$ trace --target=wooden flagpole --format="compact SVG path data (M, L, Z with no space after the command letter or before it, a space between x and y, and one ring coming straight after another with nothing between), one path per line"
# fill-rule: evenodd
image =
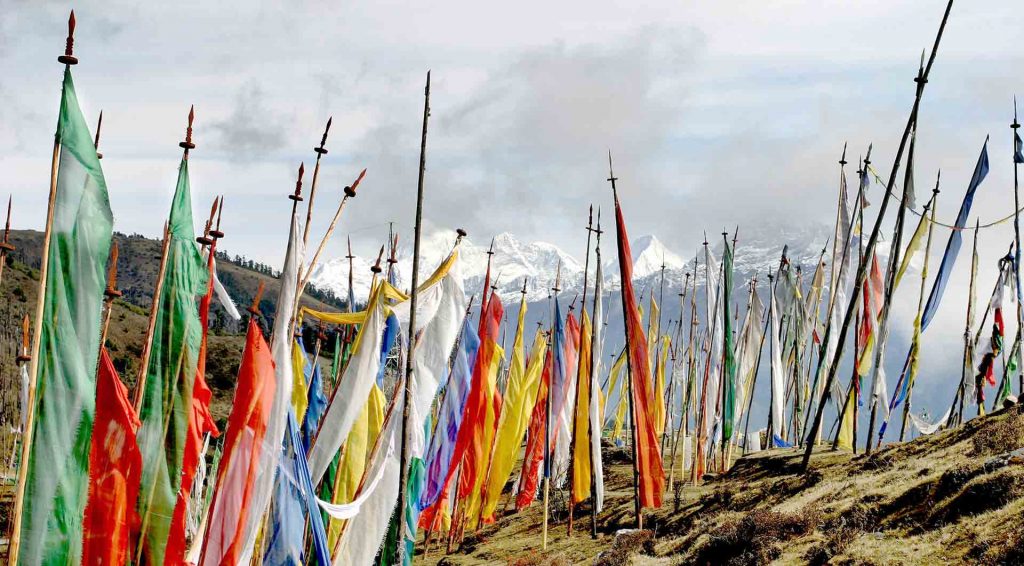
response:
M418 295L419 265L421 245L422 217L424 194L424 181L428 124L430 113L430 72L428 70L424 92L424 103L415 219L413 261L411 278L409 334L415 335L416 309ZM406 363L406 377L402 394L404 399L402 417L400 465L399 473L400 481L398 513L399 521L395 561L400 565L403 561L405 546L404 542L405 524L404 518L408 497L407 488L408 474L406 469L409 460L408 447L406 439L409 433L409 404L412 398L413 360L415 351L416 341L411 335L408 344Z
M104 291L105 303L105 312L101 335L100 346L101 350L106 342L113 303L116 299L122 296L122 292L117 289L117 266L119 253L118 244L114 242L111 249L109 262L107 287Z
M38 363L38 356L47 288L50 246L51 242L60 158L60 138L55 136L52 154L46 224L45 224L39 276L39 288L35 308L34 327L29 365L28 405L22 409L27 411L22 439L22 448L12 513L13 521L8 556L9 563L17 565L20 547L22 515L24 503L24 494L34 429ZM58 62L63 63L66 69L78 63L78 59L73 55L75 20L73 9L69 17L65 51L64 55L58 57Z
M307 247L314 201L320 168L321 158L329 152L325 146L330 128L332 123L333 117L329 117L319 146L313 148L316 155L314 170L310 186L309 197L307 205L307 213L303 233L303 249Z
M545 400L545 419L544 444L543 450L544 456L543 485L543 514L542 537L542 549L546 550L547 546L549 514L549 498L551 466L551 406L552 386L555 377L551 375L547 394ZM560 291L560 273L561 261L559 260L556 269L556 277L551 296L557 301L557 296ZM552 303L551 314L551 330L549 334L549 350L555 347L553 330L556 324L554 307ZM553 352L550 358L553 370L555 356Z
M919 73L915 80L917 86L915 99L896 154L884 197L868 243L867 255L871 255L874 249L885 213L909 136L912 127L916 124L917 116L925 85L936 57L941 38L953 4L953 0L948 1L926 68L923 73ZM820 429L825 404L829 388L834 380L842 355L843 348L838 348L830 363L829 371L822 396L819 402L809 438L814 438ZM867 273L863 265L858 269L853 292L853 297L847 309L839 335L839 344L844 342L855 310L857 296L862 290ZM813 448L813 443L808 443L800 466L804 472L808 469Z
M750 389L747 395L748 400L744 430L744 444L741 451L743 455L747 455L747 448L749 432L749 427L751 416L754 393L756 389L757 378L762 357L763 347L765 338L770 330L768 326L769 320L767 315L769 308L767 306L763 309L762 316L762 334L759 342L758 351L753 371L754 371ZM751 301L756 291L758 281L756 274L751 281Z
M6 222L4 230L3 239L0 243L0 282L2 282L2 277L8 254L16 249L14 245L9 242L10 227L12 203L12 197L9 197L7 212Z
M592 446L594 433L592 421L588 427L588 454L590 459L591 487L590 503L591 507L591 539L597 539L596 506L596 484L597 480L594 457ZM598 325L602 324L602 321L594 319L592 323L590 359L588 361L590 386L588 390L591 396L591 404L595 398L594 387L598 386L598 378L594 373L595 361L603 353L596 350L596 341ZM599 207L596 227L593 231L596 237L595 256L595 265L600 266L601 259L600 248L600 237L602 232L600 225L600 209ZM592 314L597 312L597 308L602 298L598 290L603 282L597 279L597 272L595 272L595 288L593 297ZM594 408L588 403L588 407L592 412ZM600 439L600 429L596 432ZM600 406L597 409L600 414Z
M913 187L913 165L916 141L916 123L910 136L907 163L905 170L903 195L900 201L895 225L893 231L893 242L888 263L884 287L884 296L875 330L876 337L874 349L873 377L871 381L869 426L865 441L865 454L871 454L878 403L886 400L880 400L876 394L876 380L884 379L884 375L880 376L881 366L884 361L884 349L888 334L888 319L896 283L896 277L900 262L900 254L903 236L906 211L908 207L907 200Z
M824 333L819 346L818 359L815 366L812 396L808 403L808 407L803 430L808 430L810 420L814 407L814 400L821 395L823 390L821 376L822 363L828 348L827 339L830 335L832 319L838 294L838 288L846 282L840 280L840 275L844 274L844 266L848 257L849 239L849 232L843 233L843 217L842 212L846 204L847 187L845 171L847 146L845 141L840 162L839 192L837 200L835 227L831 260L829 299L824 318ZM805 439L807 444L817 444L820 440L820 433L814 437ZM837 257L839 245L842 251Z
M919 293L919 299L917 309L917 316L920 317L923 311L930 250L931 246L933 229L935 222L937 207L937 200L939 192L939 184L941 177L941 170L937 176L932 198L930 203L926 204L924 215L927 216L929 212L929 204L931 208L926 241ZM910 410L913 387L913 382L907 382L907 392L902 415L899 441L903 442ZM904 371L909 371L909 357L915 353L908 352L908 368ZM908 373L906 379L910 379L911 374ZM877 442L881 443L881 437Z
M1014 258L1014 272L1017 285L1017 325L1018 333L1024 332L1024 301L1021 296L1021 215L1020 182L1018 176L1018 167L1021 163L1017 158L1017 139L1021 125L1017 120L1017 97L1014 95L1014 122L1009 126L1013 133L1014 161L1014 241L1017 246ZM1020 375L1020 386L1019 393L1024 394L1024 356L1021 352L1021 348L1017 348L1017 364Z
M643 529L643 521L639 485L639 472L636 441L637 440L635 399L633 393L633 376L629 335L628 328L625 334L625 339L627 374L627 390L629 405L629 417L632 446L631 455L633 471L633 483L636 529ZM617 189L616 184L617 178L613 173L611 152L609 150L609 176L608 180L611 184L613 195L616 205L618 205ZM620 293L623 311L623 321L627 321L629 309L634 309L638 306L628 304L625 293ZM629 283L623 281L624 285Z
M348 200L355 197L358 186L366 175L366 169L363 169L352 184L344 188L344 196L340 202L324 236L321 240L310 262L301 278L300 290L303 292L313 271L316 267L320 257L335 229L346 204ZM296 300L296 305L301 297L301 293Z
M680 417L670 442L671 446L668 485L668 493L674 493L674 478L678 445L681 432L684 430L687 417L686 411L687 401L684 396L681 406ZM691 275L688 271L685 276L682 292L677 295L680 297L680 316L677 329L677 345L681 342L683 320L683 314L685 311L685 301ZM673 374L677 363L683 364L680 358L681 354L677 355L678 346L673 349ZM670 412L672 407L672 388L670 388L670 399L668 405ZM685 395L685 392L680 391L679 395ZM690 374L687 371L687 380Z
M572 536L575 489L574 481L575 477L575 451L577 422L579 418L580 400L580 381L583 375L584 362L590 364L588 371L592 368L592 359L584 361L581 357L577 359L577 371L575 389L575 406L573 412L573 420L570 435L568 477L569 493L569 499L567 503L568 516L567 535ZM590 247L593 230L593 206L590 204L588 219L588 223L586 227L587 237L583 289L583 295L581 305L581 322L585 313L588 292ZM591 343L591 351L594 344Z

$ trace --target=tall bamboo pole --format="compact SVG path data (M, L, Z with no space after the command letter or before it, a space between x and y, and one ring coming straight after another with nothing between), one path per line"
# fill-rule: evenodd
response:
M12 202L12 197L9 197L9 200L7 210L6 222L4 230L3 239L0 243L0 282L2 282L2 277L8 254L17 248L9 242L11 216Z
M21 539L21 528L25 486L27 479L28 464L34 432L38 361L46 293L50 251L61 147L60 138L55 136L51 161L50 179L46 221L44 231L39 278L39 288L35 308L34 326L29 366L28 404L24 409L27 413L22 440L21 463L19 468L12 513L14 517L12 527L8 558L9 563L17 564ZM75 19L73 9L69 17L65 51L64 55L58 57L58 62L63 63L66 69L79 62L73 54Z
M870 397L871 401L869 427L865 442L865 454L871 453L878 402L885 402L876 396L877 381L885 377L880 374L884 360L884 353L888 335L888 322L892 299L897 282L896 277L899 266L906 211L908 207L907 201L913 188L913 168L916 138L916 123L911 135L905 172L903 196L900 201L894 232L893 242L888 263L884 288L884 297L875 331L876 335Z
M636 420L635 401L633 393L633 371L630 353L629 332L625 332L626 345L627 378L629 409L630 428L632 443L631 455L633 471L633 484L636 524L636 528L641 529L643 524L639 488L639 470L637 456L636 435ZM613 172L611 152L609 150L609 176L608 180L611 184L614 201L618 203L616 182L617 178ZM636 305L629 304L624 293L620 293L622 304L624 323L628 317L629 309L636 309ZM630 282L622 281L623 286Z
M915 100L896 154L884 197L868 243L868 256L873 252L899 168L911 129L916 124L917 116L925 85L936 57L941 38L953 4L953 0L948 1L926 68L923 73L919 73L915 80L917 86ZM838 348L832 360L822 396L819 402L816 414L809 438L814 438L821 427L821 422L828 391L835 377L842 354L842 348ZM848 307L839 335L839 344L844 342L853 316L856 304L856 296L861 292L866 276L866 271L863 265L858 270L852 299ZM814 443L808 442L801 465L803 472L808 469Z
M430 71L427 72L425 88L417 193L414 233L413 263L411 276L409 336L406 360L405 385L402 391L403 400L400 464L399 472L400 481L398 513L399 513L398 541L395 558L397 563L402 564L405 548L404 540L405 524L404 518L408 497L407 488L408 474L406 469L409 459L407 438L410 428L409 405L413 397L412 387L413 371L413 364L416 342L414 338L415 330L419 275L419 265L421 245L422 217L424 194L424 183L428 122L430 114Z
M597 501L595 496L597 479L593 451L592 447L594 431L593 422L590 422L588 428L588 454L590 458L591 488L590 502L591 506L591 537L595 540L597 536L596 509ZM599 395L594 396L594 388L599 385L594 371L595 361L601 354L597 349L597 330L602 321L595 319L592 323L590 359L586 362L589 364L590 398L588 405L590 411L596 410L592 405L594 398L600 399ZM593 297L592 313L596 313L602 297L599 291L603 282L598 275L601 271L600 235L603 233L600 226L600 209L599 207L596 227L593 231L596 237L595 254L595 264L597 268L595 274L595 287ZM600 430L596 431L600 439ZM599 404L596 411L600 412Z
M926 240L919 292L919 297L917 309L917 318L921 317L923 311L931 245L933 230L935 223L939 190L939 184L941 177L941 170L937 176L932 198L930 204L930 220L926 220L929 212L929 205L926 205L922 221L929 221ZM911 366L912 361L911 357L917 355L912 349L908 354L904 371L906 375L905 379L912 380L907 382L907 395L904 403L899 440L904 441L906 426L910 412L913 384L914 371ZM881 444L881 433L877 443Z
M1024 156L1019 153L1017 143L1020 134L1018 132L1021 126L1017 119L1017 97L1014 96L1014 122L1009 127L1013 131L1014 155L1014 241L1017 246L1014 255L1014 278L1017 283L1017 328L1019 333L1024 327L1024 296L1021 292L1021 212L1020 181L1018 177L1018 167L1024 160ZM1024 356L1021 352L1021 348L1017 348L1017 366L1021 368L1019 393L1024 394Z

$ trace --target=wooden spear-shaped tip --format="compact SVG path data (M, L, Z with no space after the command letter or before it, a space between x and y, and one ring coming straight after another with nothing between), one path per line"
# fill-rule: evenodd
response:
M209 218L205 222L203 235L196 238L197 242L204 246L210 246L214 243L211 237L211 229L216 214L218 199L215 198L212 205Z
M179 143L179 146L187 151L195 148L196 146L192 141L192 137L194 118L194 105L191 105L188 116L185 140Z
M357 178L352 185L344 187L344 193L346 197L355 197L357 188L363 179L366 173L367 169L364 168L360 173Z
M103 111L101 110L99 114L96 130L94 138L94 147L97 151L97 158L102 160L103 156L98 150L103 120Z
M296 202L300 202L305 199L301 196L302 180L304 172L304 162L299 165L297 176L297 179L294 191L292 195L288 195L290 199Z
M224 197L222 194L215 203L217 213L216 216L216 223L214 229L210 231L210 236L216 239L224 238L224 233L220 230L221 220L223 209ZM212 220L212 213L211 218Z
M382 272L381 263L385 249L385 245L382 245L379 252L375 264L371 268L371 273L378 274Z
M107 286L104 292L107 302L112 302L117 298L121 297L122 293L117 288L117 279L118 269L117 267L119 255L119 248L116 240L112 245L107 277Z
M16 363L21 364L31 361L31 356L29 355L30 341L30 334L29 332L30 322L28 314L25 314L22 321L22 344L21 353L16 358Z
M847 148L848 142L844 142L843 150L842 152L842 156L839 162L840 166L844 166L847 164L846 157Z
M4 230L3 239L0 243L0 262L6 257L6 254L16 249L14 245L9 243L9 239L12 204L12 196L9 196L6 221Z
M68 33L66 41L65 51L63 55L58 57L58 61L66 65L74 65L78 63L78 59L73 55L74 33L76 25L74 10L71 10L68 22Z
M325 147L326 142L333 118L334 117L329 117L319 146L314 148L315 152L321 155L327 154L329 152Z
M527 284L528 278L524 277L523 281L523 285L521 291L521 295L526 295L527 291Z
M399 236L396 232L392 240L388 260L387 258L387 263L392 265L398 263L397 256L397 251Z
M355 257L352 252L351 242L351 238L349 235L347 238L348 255L345 257L350 260L355 258L353 257Z
M495 254L494 249L494 243L495 239L492 235L492 239L490 243L488 251L485 253L489 256L491 256Z
M255 317L260 315L259 305L262 299L263 294L265 289L265 285L264 281L260 280L258 286L257 290L251 305L247 310L251 315Z

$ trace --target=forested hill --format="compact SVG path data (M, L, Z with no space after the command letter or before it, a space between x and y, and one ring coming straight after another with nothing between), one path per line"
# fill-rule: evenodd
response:
M213 302L210 317L210 334L207 359L207 379L214 392L214 414L221 422L227 417L244 339L246 309L251 303L261 280L265 285L265 291L259 306L262 316L261 323L266 334L273 321L279 287L277 269L243 257L218 252L218 273L221 281L244 316L242 321L233 321L217 301ZM124 295L114 303L107 344L117 369L126 383L132 388L137 378L138 366L159 268L161 241L140 236L115 233L114 238L119 247L118 287ZM34 231L11 231L10 240L17 249L8 256L0 288L0 377L4 390L14 385L16 348L21 339L21 319L27 313L32 313L37 290L42 233ZM337 310L343 305L333 294L309 287L302 303L316 309Z

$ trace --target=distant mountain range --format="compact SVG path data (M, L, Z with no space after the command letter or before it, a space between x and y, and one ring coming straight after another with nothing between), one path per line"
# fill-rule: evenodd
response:
M584 263L550 242L524 242L506 231L493 237L492 281L505 302L518 302L525 278L528 304L546 300L555 284L556 274L560 276L560 296L570 299L583 293ZM788 246L787 254L793 264L813 269L832 229L824 225L803 226L773 225L739 232L735 255L735 282L738 287L744 285L756 274L764 282L768 269L776 269L783 247ZM665 291L668 297L680 292L687 273L694 271L693 254L699 252L697 275L698 286L704 282L704 257L699 245L685 254L672 250L653 235L643 235L631 241L634 281L639 292L660 287L662 269L664 265ZM486 273L489 243L481 245L467 237L460 245L463 277L467 293L479 293ZM311 280L317 287L331 291L340 298L348 295L349 259L342 257L325 261L314 270ZM433 269L451 251L456 239L455 232L435 232L426 236L422 242L421 275ZM605 292L618 291L620 281L615 241L606 236L602 244ZM369 292L372 275L370 268L376 258L357 257L353 258L353 289L357 302L364 301ZM406 286L406 274L411 273L411 244L399 248L396 267L400 286ZM712 240L709 246L716 259L721 261L722 243L721 238ZM592 262L590 284L592 288L593 266Z

